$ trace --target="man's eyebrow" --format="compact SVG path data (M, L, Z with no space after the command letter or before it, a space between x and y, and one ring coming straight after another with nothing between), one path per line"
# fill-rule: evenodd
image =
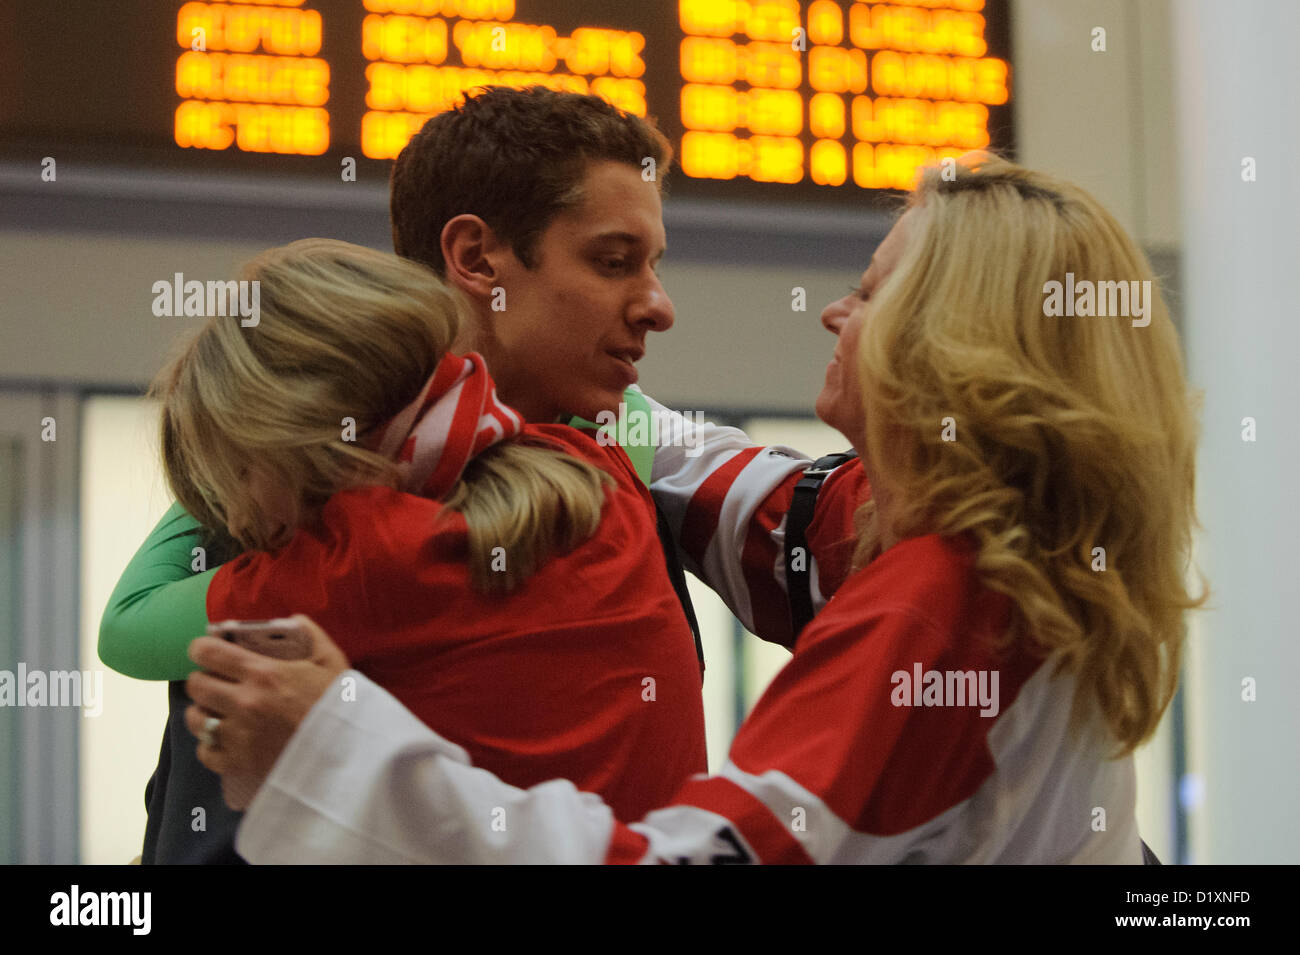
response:
M631 244L639 245L644 243L641 237L633 233L623 231L613 230L610 231L598 233L590 238L590 242L595 243L605 241L622 241Z
M618 230L612 230L605 232L597 233L588 240L589 244L596 245L607 242L622 242L632 246L644 247L646 243L643 237L634 233ZM650 257L651 263L656 263L662 259L667 249L666 244Z

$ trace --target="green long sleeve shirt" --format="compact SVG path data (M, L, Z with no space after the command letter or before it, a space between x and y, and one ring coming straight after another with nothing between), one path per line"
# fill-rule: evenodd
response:
M112 669L134 678L150 680L183 680L197 667L187 658L190 641L204 634L207 624L206 593L217 567L197 572L198 560L194 548L203 547L206 567L209 555L208 536L199 523L175 502L146 539L124 571L111 596L101 623L98 648L101 660Z

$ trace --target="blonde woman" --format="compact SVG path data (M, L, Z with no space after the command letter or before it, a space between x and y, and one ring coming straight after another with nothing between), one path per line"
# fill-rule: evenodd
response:
M800 637L793 657L745 721L718 776L690 780L662 807L631 826L566 781L519 790L470 765L472 754L420 725L378 690L360 707L343 706L324 688L348 664L327 649L312 705L244 819L238 844L251 861L398 861L1140 863L1132 750L1152 734L1175 689L1185 610L1198 604L1184 585L1193 521L1195 419L1175 333L1145 258L1110 216L1083 190L992 157L975 154L947 176L929 169L851 296L827 307L821 321L838 339L816 409L860 451L874 495L858 512L855 569ZM195 658L238 684L196 675L188 724L216 712L241 734L258 732L241 653L206 639L194 645ZM1061 315L1047 302L1053 283L1131 282L1130 315ZM200 760L222 772L245 768L248 750L199 747ZM520 823L504 835L486 832L487 806L500 806ZM373 789L397 791L403 815L357 796ZM383 739L361 748L346 739Z
M670 797L681 782L705 766L700 674L692 637L659 552L653 506L624 452L565 425L531 425L499 400L482 358L450 351L458 331L458 302L432 272L418 264L341 242L314 238L261 254L240 277L260 284L260 323L246 329L233 319L212 318L160 379L163 460L177 503L209 529L234 537L244 552L196 585L189 579L175 583L181 601L202 603L176 607L176 619L262 619L305 613L329 627L358 669L467 747L481 764L523 786L561 775L581 779L631 820ZM158 666L187 672L190 631L180 643L136 638L148 647L100 646L107 663L135 652L174 657ZM194 781L163 779L161 784L182 789Z

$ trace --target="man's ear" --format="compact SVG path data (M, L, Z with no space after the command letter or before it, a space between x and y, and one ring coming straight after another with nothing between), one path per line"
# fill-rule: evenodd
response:
M500 284L500 272L497 260L506 246L487 223L475 214L461 214L448 221L441 232L441 248L446 267L446 280L476 301L487 302L493 295L493 289Z

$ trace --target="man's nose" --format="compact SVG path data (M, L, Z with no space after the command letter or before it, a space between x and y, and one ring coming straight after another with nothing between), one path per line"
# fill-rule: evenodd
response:
M650 331L665 331L671 328L675 319L674 307L657 274L652 272L649 280L631 310L630 317L633 324L643 327Z

